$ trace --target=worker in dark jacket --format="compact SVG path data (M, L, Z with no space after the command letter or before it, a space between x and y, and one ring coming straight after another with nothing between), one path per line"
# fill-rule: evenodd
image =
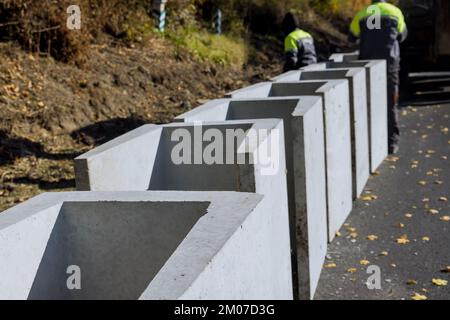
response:
M317 62L316 53L313 39L310 34L300 29L298 20L292 13L288 13L285 17L282 24L282 30L285 36L285 50L286 60L284 68L285 71L295 70L300 68Z
M388 106L389 152L392 154L398 152L398 142L400 133L398 125L398 113L397 108L399 93L400 75L400 47L399 43L404 41L407 36L407 28L403 14L399 8L383 0L379 0L361 10L354 19L350 26L351 37L355 39L360 38L360 60L379 59L383 59L387 61L388 81Z

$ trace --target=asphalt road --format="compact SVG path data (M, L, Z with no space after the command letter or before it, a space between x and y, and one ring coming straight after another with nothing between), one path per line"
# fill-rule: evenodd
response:
M446 221L450 215L450 132L450 104L403 108L400 117L402 132L399 155L389 158L382 164L377 175L372 176L367 185L364 200L360 199L355 203L355 207L341 233L329 247L329 252L321 278L315 299L402 299L409 300L417 293L429 299L450 299L450 274L440 271L450 265L450 221ZM366 283L370 276L367 272L368 266L379 266L381 289L368 289ZM447 280L449 284L439 286L432 283L433 279L440 280ZM404 244L397 243L397 239L403 239Z

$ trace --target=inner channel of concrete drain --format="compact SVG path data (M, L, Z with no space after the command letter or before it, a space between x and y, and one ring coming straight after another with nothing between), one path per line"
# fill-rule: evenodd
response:
M195 164L195 148L194 144L200 141L201 145L199 149L202 154L211 141L198 140L195 136L195 130L194 126L184 126L180 128L183 130L187 130L191 138L189 142L191 146L191 159L190 163L175 164L172 158L172 152L180 141L172 141L171 137L173 132L181 127L168 127L164 128L159 142L157 155L149 186L149 190L164 190L207 191L237 191L254 192L254 190L241 190L239 184L239 168L237 164L237 149L242 141L237 138L234 139L234 145L231 149L229 141L225 139L227 136L226 130L239 130L244 133L251 128L252 124L226 124L219 126L211 126L206 124L201 127L201 134L210 129L219 130L224 138L222 144L223 148L222 152L224 161L224 164L206 164L202 158L202 164ZM233 159L232 164L226 164L225 160L227 156L227 152L232 154ZM246 157L243 166L252 166L248 157Z
M270 97L293 96L310 95L318 91L322 86L326 84L326 82L317 81L319 82L315 82L295 83L296 82L288 83L273 83L269 94L269 98Z
M173 253L201 217L207 213L210 202L65 202L61 209L50 236L28 297L30 299L138 299ZM67 267L73 265L79 267L81 272L81 290L68 290L67 283L68 278Z

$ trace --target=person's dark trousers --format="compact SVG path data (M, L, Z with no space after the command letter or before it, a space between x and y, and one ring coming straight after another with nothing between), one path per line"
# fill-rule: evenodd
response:
M398 147L400 132L398 120L398 108L399 88L400 80L399 71L396 67L397 70L389 70L388 73L388 135L389 151L391 154L395 152Z

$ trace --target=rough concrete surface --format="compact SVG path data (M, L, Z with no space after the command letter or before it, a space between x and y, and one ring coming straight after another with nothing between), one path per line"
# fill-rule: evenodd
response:
M74 192L43 194L3 213L0 218L0 298L5 299L257 299L292 299L292 292L289 253L283 250L288 246L288 240L282 241L277 233L273 233L272 224L280 219L278 213L261 204L262 196L255 194L228 192ZM67 283L69 276L66 271L70 265L79 266L81 290L68 290ZM280 260L279 251L285 258Z
M355 199L360 196L366 184L370 174L369 143L368 110L366 76L366 72L364 68L348 68L346 69L336 69L305 71L294 71L288 72L273 79L276 82L290 81L313 80L347 79L349 82L349 88L351 119L352 161L353 179L353 195Z
M339 80L315 80L305 81L262 83L238 90L229 94L234 98L267 97L278 97L312 95L323 97L324 113L326 167L327 199L328 225L328 232L330 242L334 237L336 232L348 216L352 208L352 168L351 145L350 114L350 97L348 80L343 79Z
M330 69L341 68L364 67L366 70L366 76L368 95L367 99L368 103L368 111L370 150L370 160L371 172L376 171L379 166L388 154L388 139L387 116L387 80L386 61L382 60L375 60L365 61L356 60L349 62L329 62L325 63L326 68Z
M327 241L327 225L326 206L324 138L322 98L313 96L301 97L278 97L243 99L228 99L214 100L180 116L176 119L191 122L202 120L209 121L264 118L282 118L284 125L288 191L291 233L291 245L293 249L293 280L298 283L298 296L303 299L309 299L313 297L326 253Z
M377 199L370 201L358 201L341 234L329 247L329 252L326 264L331 267L323 270L316 299L410 299L416 292L431 299L450 299L450 286L437 286L432 283L433 278L450 281L450 273L444 273L440 271L450 265L450 223L446 217L450 216L450 184L450 135L448 131L450 124L450 105L405 108L400 119L402 134L399 154L386 160L379 169L379 175L371 177L366 190ZM365 283L370 275L366 273L367 267L375 264L381 268L381 290L368 290ZM411 242L404 244L395 242L403 236ZM378 236L376 240L370 241L367 237L371 235ZM350 236L354 232L355 240ZM360 265L368 262L367 266Z

